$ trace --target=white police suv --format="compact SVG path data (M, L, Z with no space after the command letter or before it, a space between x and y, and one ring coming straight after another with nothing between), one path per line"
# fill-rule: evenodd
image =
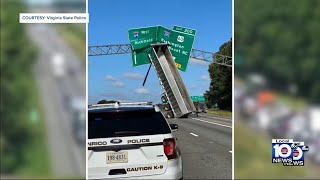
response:
M152 105L148 103L113 103L115 104L92 105L88 111L88 179L116 179L120 178L131 179L182 179L182 161L180 151L178 147L176 139L172 132L178 129L177 124L169 124L164 117L157 106Z

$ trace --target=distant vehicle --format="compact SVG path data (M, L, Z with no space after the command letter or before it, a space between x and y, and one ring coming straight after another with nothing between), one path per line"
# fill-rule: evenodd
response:
M308 122L310 122L309 126L311 131L311 133L319 135L320 133L320 106L312 106L307 109L307 112L310 119L310 121Z
M179 127L175 124L169 124L158 107L149 103L117 103L92 105L88 112L88 179L101 179L108 178L117 179L121 178L130 179L137 179L141 178L150 179L182 179L182 160L180 151L175 137L173 133Z
M86 141L86 101L84 97L76 97L71 100L72 126L73 134L76 140L79 144L84 144Z
M290 126L290 131L288 131L288 137L295 139L298 139L307 143L310 137L310 132L308 126L307 128L308 122L307 124L308 120L304 113L296 113L290 120L288 124L289 128Z
M257 118L260 119L262 124L261 125L265 127L266 124L267 126L267 122L270 114L266 116L264 113L264 108L275 103L275 100L273 92L268 90L268 84L266 79L262 76L258 74L249 74L246 81L246 84L243 88L239 85L235 86L237 87L237 93L235 93L235 103L240 105L236 105L240 107L239 108L240 115L246 120L250 120L252 117L257 116L261 116Z
M252 116L253 117L257 110L257 104L254 97L250 96L244 96L242 102L240 103L242 103L239 107L241 116L244 117L245 120L249 120Z
M52 55L51 59L51 63L53 74L56 77L61 77L65 75L65 60L63 55L59 53L56 53Z
M303 131L306 132L308 135L308 139L307 146L308 144L310 148L308 153L306 153L314 163L319 164L320 164L320 155L319 151L320 147L320 138L319 140L320 134L320 107L316 105L311 105L313 106L308 107L305 112L306 116L305 126L308 127Z
M290 133L292 130L291 121L295 114L291 113L288 113L288 114L280 116L280 117L273 119L271 123L270 124L269 132L272 138L292 138L294 137L289 137Z
M319 151L320 147L320 140L317 135L317 137L312 138L310 142L309 141L307 145L311 146L310 147L309 152L305 153L310 157L311 157L312 161L316 163L316 164L320 164L320 155Z
M268 87L268 83L265 77L259 74L253 73L252 73L248 75L246 81L246 90L248 94L249 95L253 95L253 96L262 90L266 89Z
M243 102L246 95L246 93L245 95L246 91L245 87L242 86L237 84L237 86L235 83L234 96L234 100L237 105L241 105Z
M208 111L208 109L205 103L206 102L194 102L194 103L196 110L197 113L207 113Z

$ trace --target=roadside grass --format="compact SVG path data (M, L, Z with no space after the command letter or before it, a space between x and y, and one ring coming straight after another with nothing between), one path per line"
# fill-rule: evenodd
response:
M231 111L223 110L215 109L211 108L213 109L208 109L208 114L217 115L217 116L221 116L229 118L232 118L232 113Z
M80 59L85 63L86 57L86 25L84 24L56 24L58 32L62 35L62 37L65 41L73 50Z
M291 95L287 95L282 93L277 93L276 96L277 99L287 105L295 110L299 110L305 108L307 105L308 104L306 100L302 98L296 97Z
M35 80L34 79L32 73L28 73L30 74L20 78L24 78L25 82L28 82L29 87L30 91L30 102L33 106L33 110L37 113L37 121L31 121L30 110L25 113L24 117L29 117L25 119L30 121L33 133L33 138L26 148L23 150L25 157L25 163L21 167L16 170L15 176L27 178L28 177L46 177L52 175L50 163L49 148L48 150L47 136L44 118L43 112L40 99L39 100L39 95Z
M235 123L234 138L235 136L234 145L235 156L234 165L235 169L234 170L236 179L255 179L259 178L268 179L279 179L286 178L293 179L311 178L314 176L310 170L310 164L307 163L305 166L301 167L284 166L281 164L272 164L271 140L265 135L253 131L237 120Z

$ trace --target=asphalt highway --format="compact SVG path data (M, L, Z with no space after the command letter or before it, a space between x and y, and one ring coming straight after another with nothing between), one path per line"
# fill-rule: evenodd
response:
M178 144L182 153L184 179L232 179L232 120L226 118L214 116L207 114L199 114L200 117L175 119L168 119L170 123L174 123L178 124L179 128L175 133L178 139Z
M40 95L45 120L49 150L49 153L53 175L56 177L85 177L86 168L85 170L86 157L85 144L81 145L77 144L72 133L72 120L73 118L67 100L73 97L81 97L85 98L86 88L86 81L85 64L81 62L74 52L66 44L53 25L47 24L30 24L28 27L28 32L38 49L39 56L34 67L34 72ZM55 67L53 65L52 60L56 55L63 59L63 74L57 77Z

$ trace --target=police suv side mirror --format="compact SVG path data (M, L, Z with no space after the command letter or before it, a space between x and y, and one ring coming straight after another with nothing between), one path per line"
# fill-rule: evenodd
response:
M178 125L176 124L169 124L171 129L172 129L173 133L174 132L178 130Z

